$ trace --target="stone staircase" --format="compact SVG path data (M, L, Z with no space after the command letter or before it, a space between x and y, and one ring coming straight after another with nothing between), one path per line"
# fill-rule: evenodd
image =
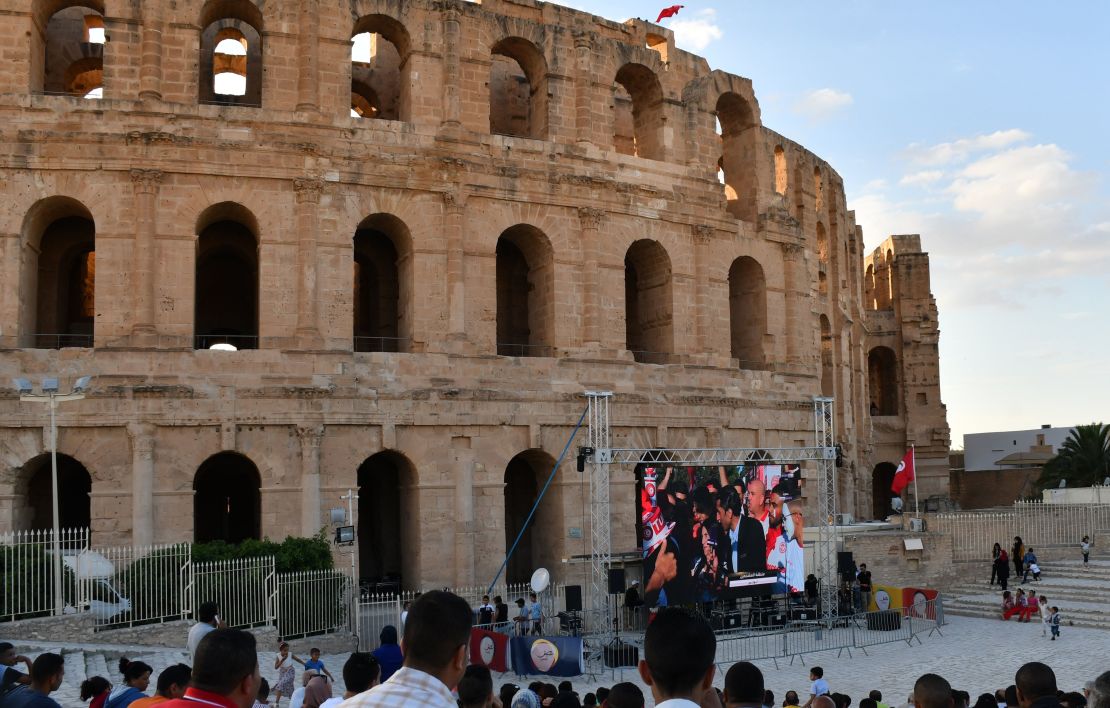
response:
M1050 605L1059 607L1063 625L1110 630L1110 557L1092 558L1089 568L1084 570L1081 560L1049 561L1041 564L1042 580L1037 582L1020 583L1021 578L1012 576L1007 588L1013 591L1020 587L1027 591L1032 590L1047 597ZM1000 618L1001 590L998 585L989 586L989 567L983 563L963 564L956 570L964 580L953 583L945 593L944 609L947 614L985 618Z

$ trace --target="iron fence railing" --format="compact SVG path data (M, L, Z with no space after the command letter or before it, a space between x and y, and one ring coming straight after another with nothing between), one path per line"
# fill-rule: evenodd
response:
M953 539L953 556L955 561L991 561L994 542L1008 550L1015 536L1021 536L1026 547L1073 545L1077 547L1083 535L1092 536L1098 531L1110 529L1110 504L1047 504L1040 501L1018 501L1010 509L940 513L928 520L929 530L950 535Z

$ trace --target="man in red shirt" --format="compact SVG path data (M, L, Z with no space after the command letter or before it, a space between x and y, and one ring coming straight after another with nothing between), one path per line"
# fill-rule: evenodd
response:
M261 679L257 659L256 641L253 635L243 631L231 629L216 629L205 635L197 647L190 683L183 697L163 702L160 708L251 708L255 700Z

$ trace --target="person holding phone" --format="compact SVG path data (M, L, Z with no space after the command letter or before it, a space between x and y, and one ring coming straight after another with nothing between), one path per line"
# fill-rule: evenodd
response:
M187 647L191 660L195 662L195 655L196 649L203 637L213 630L226 627L218 615L219 610L216 602L208 601L200 604L197 613L198 622L190 628L187 641Z

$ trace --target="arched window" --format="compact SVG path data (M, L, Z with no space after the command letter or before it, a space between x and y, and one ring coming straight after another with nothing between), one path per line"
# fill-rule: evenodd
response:
M543 486L554 467L555 460L544 451L535 449L523 452L513 457L506 467L504 475L504 503L505 549L509 551L523 528L524 532L510 559L506 571L506 582L511 583L526 583L537 567L549 567L558 561L556 548L550 539L562 538L562 500L560 488L556 484L549 488L529 526L524 529L524 524Z
M645 65L631 63L625 65L617 72L613 89L614 133L614 146L617 152L660 161L664 156L663 129L664 120L662 87L655 73Z
M351 117L410 121L410 87L409 72L410 40L407 30L396 20L388 16L375 14L361 17L355 24L352 35L351 104Z
M24 226L23 291L35 294L25 299L22 310L24 345L40 348L91 347L93 342L96 308L95 293L95 226L88 210L73 199L55 197L37 203L28 213Z
M497 353L504 356L552 356L551 347L554 341L554 274L553 251L547 237L535 227L522 224L509 228L499 237L496 248Z
M36 30L31 34L31 65L33 90L50 94L62 94L93 98L103 96L104 37L103 2L37 2L34 13Z
M766 285L763 269L755 259L744 256L734 260L729 271L729 302L731 345L731 353L741 369L761 369L765 367L763 343L767 328Z
M27 462L17 476L16 504L13 510L13 526L21 530L45 530L53 528L53 499L51 459L49 453L38 456ZM60 529L89 528L91 518L90 494L91 490L91 475L81 463L68 455L58 454L59 524ZM18 499L25 500L19 505Z
M822 396L833 397L835 388L834 381L833 352L833 340L830 322L827 316L823 314L819 317L821 344L821 372L820 387Z
M672 269L670 259L665 249L657 241L642 239L633 243L626 253L625 268L626 348L633 353L636 361L647 363L666 363L674 350L672 285Z
M359 352L410 352L412 332L413 305L412 284L412 246L410 233L406 225L394 216L386 214L376 214L365 219L360 225L354 236L354 262L353 285L354 313L354 349Z
M546 138L548 133L548 83L546 62L541 51L532 43L519 37L511 37L500 40L491 50L492 58L489 82L490 133L540 139Z
M199 24L202 29L200 40L199 77L199 101L204 103L261 107L262 87L263 51L262 43L263 17L257 6L249 0L209 0L202 9Z
M780 145L774 148L775 190L777 194L785 196L788 188L788 169L785 152L783 147Z
M262 538L261 525L261 479L257 468L253 462L245 456L234 452L221 452L207 459L198 469L194 479L194 542L199 543L221 540L230 543L238 543L248 539L258 539Z
M729 212L738 218L754 220L756 208L755 177L753 168L756 132L754 114L748 102L737 94L729 92L719 96L715 109L722 142L722 159L720 166L723 173Z
M890 348L883 346L877 346L870 351L868 357L868 375L870 398L870 409L873 415L886 416L899 415L898 386L898 364L895 352Z
M865 306L872 310L878 309L876 298L876 277L874 264L868 264L865 271L864 284Z
M387 450L375 454L366 459L357 469L358 501L357 529L359 544L359 578L382 591L395 591L405 587L414 587L419 580L417 576L419 550L425 538L421 534L420 521L416 513L415 469L411 462L399 452Z
M225 202L206 209L198 221L195 287L195 348L200 349L254 349L258 347L258 294L259 286L257 221L247 209L235 203Z

